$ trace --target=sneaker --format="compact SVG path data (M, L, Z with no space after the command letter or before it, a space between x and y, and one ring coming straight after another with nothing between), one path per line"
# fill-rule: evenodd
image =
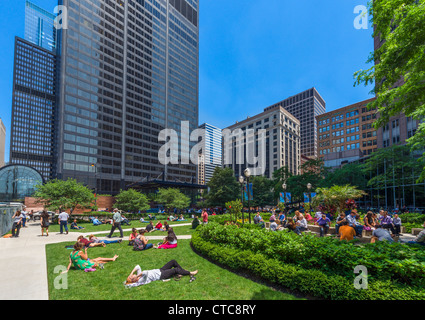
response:
M190 278L190 283L196 280L196 277L192 276Z

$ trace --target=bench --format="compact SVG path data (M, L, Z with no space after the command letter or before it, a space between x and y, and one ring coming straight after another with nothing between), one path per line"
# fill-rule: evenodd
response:
M313 232L321 234L320 233L320 226L316 225L308 225L308 229ZM334 227L330 227L328 233L328 234L335 235L336 235L336 228Z

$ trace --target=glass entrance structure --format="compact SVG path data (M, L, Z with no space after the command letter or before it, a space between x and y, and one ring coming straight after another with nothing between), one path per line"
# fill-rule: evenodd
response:
M25 197L29 197L33 195L35 191L35 187L39 184L45 183L41 174L36 170L30 167L22 165L10 165L4 167L0 169L0 202L24 201Z

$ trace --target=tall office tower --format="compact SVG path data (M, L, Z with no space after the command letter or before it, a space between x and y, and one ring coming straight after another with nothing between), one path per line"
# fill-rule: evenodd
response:
M15 44L12 109L10 151L10 163L28 165L38 170L45 179L50 179L52 175L53 156L52 152L53 148L54 114L56 103L56 56L53 52L16 37Z
M54 26L55 15L37 6L29 1L26 1L25 16L25 34L24 39L32 43L50 51L54 51L56 47L56 30Z
M288 98L266 109L267 110L272 109L277 106L281 106L298 119L300 120L301 126L301 154L308 157L318 157L317 130L317 122L316 117L326 112L326 103L315 88L310 89Z
M6 132L6 128L0 117L0 168L4 166L5 164L5 148Z
M215 168L222 166L222 130L216 127L206 123L200 126L199 128L205 130L205 135L202 139L202 151L200 155L198 166L198 184L206 185L210 180L213 175Z
M198 128L198 67L199 63L198 0L192 0L113 0L61 0L59 4L68 7L68 29L58 30L58 64L60 72L58 92L59 102L58 106L55 156L57 160L55 175L60 178L74 177L103 193L115 193L129 184L147 179L161 178L167 181L192 182L196 177L196 165L183 163L171 165L161 164L158 158L159 149L166 143L158 140L160 131L166 128L175 130L183 140L189 137L185 126L183 131L181 121L188 121L188 131ZM180 144L179 151L180 156L189 151L186 144Z
M300 143L300 121L280 106L276 106L273 108L268 108L262 113L235 124L225 129L230 130L231 134L227 139L224 133L223 146L223 163L224 167L231 167L234 171L236 177L243 176L245 168L262 168L264 177L272 178L275 171L286 166L292 174L298 175L301 162ZM260 163L254 164L254 157L258 158L264 155L264 163ZM265 130L265 136L261 136L261 130ZM249 134L249 130L253 130L255 135ZM265 139L261 143L260 139ZM250 143L253 147L248 147Z

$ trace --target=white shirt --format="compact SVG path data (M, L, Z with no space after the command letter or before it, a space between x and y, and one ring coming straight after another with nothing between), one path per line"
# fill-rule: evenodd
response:
M135 268L137 272L137 276L143 273L142 277L135 283L129 284L125 286L130 287L136 287L138 286L147 284L154 281L160 280L161 274L161 273L160 269L149 270L145 271L142 272L141 268L138 264Z
M63 213L60 213L58 217L60 221L67 221L69 217L69 215L65 212L61 212Z
M306 228L308 227L307 221L304 217L302 220L298 220L297 222L299 226Z
M24 220L26 217L27 212L25 211L21 211L21 216Z

